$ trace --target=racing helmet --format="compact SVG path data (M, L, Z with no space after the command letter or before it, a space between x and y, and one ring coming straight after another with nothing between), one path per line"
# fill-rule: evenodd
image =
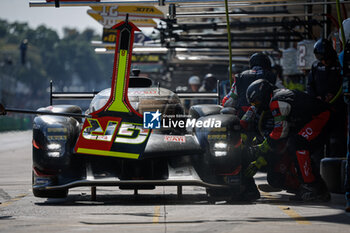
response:
M249 64L250 68L253 68L255 66L259 66L263 68L264 69L270 69L271 67L271 62L267 55L266 55L262 53L255 53L250 57Z
M320 38L314 45L314 52L315 56L319 61L332 59L337 56L336 53L336 51L334 50L332 45L330 41L324 38Z
M191 76L188 81L188 84L191 85L200 85L201 84L200 79L198 76Z
M247 100L251 105L256 107L261 110L267 110L269 107L269 105L272 93L275 88L271 83L264 79L258 79L249 85L246 92L246 96Z
M214 90L216 87L217 80L215 76L211 73L209 73L205 75L203 83L206 90Z

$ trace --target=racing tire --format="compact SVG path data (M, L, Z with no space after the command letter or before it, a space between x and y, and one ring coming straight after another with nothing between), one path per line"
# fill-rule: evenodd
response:
M345 175L345 167L346 159L344 158L325 158L321 160L320 170L321 176L325 182L330 192L335 193L341 194L345 193L344 187Z
M33 193L35 197L46 198L66 198L68 195L68 189L58 190L43 190L33 189Z

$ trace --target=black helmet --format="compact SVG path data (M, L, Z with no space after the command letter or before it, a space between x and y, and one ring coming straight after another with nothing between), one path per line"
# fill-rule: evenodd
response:
M213 74L209 73L205 75L203 83L205 87L206 90L214 90L216 87L217 80L215 76Z
M211 73L207 73L204 78L204 80L216 79L214 75Z
M267 55L266 55L262 53L254 53L250 58L249 64L251 69L252 68L255 66L259 66L263 68L264 69L270 69L271 67L271 62Z
M255 106L259 109L263 110L267 110L268 108L272 93L275 88L271 83L264 79L258 79L249 85L246 92L246 96L247 100L251 105Z
M330 41L326 39L322 38L321 37L314 45L314 52L315 56L319 61L326 60L335 59L333 58L337 57L336 52L333 48L333 47Z

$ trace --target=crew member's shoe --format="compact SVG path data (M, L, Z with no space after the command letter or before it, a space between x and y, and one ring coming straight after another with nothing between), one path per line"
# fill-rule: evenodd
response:
M330 201L331 197L329 192L327 188L323 182L319 184L315 183L309 184L304 184L300 185L300 187L295 196L291 197L290 200L295 201L321 201L326 202Z

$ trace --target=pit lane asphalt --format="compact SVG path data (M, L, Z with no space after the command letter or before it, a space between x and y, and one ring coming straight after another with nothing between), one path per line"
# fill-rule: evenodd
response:
M72 189L67 199L47 199L35 198L31 192L31 131L0 133L0 154L1 158L0 167L0 232L111 232L146 233L153 232L237 232L241 233L258 232L281 232L286 233L293 232L350 232L350 215L343 211L344 201L343 196L332 194L332 201L328 203L298 203L288 201L289 194L284 192L270 193L262 193L262 198L255 203L232 203L218 202L214 204L209 203L203 188L197 187L183 187L183 199L177 199L176 187L159 187L155 190L139 191L139 195L135 196L132 191L122 191L117 188L109 187L101 187L97 189L97 201L90 201L90 189L85 187ZM256 179L258 183L265 183L265 176L259 173Z

